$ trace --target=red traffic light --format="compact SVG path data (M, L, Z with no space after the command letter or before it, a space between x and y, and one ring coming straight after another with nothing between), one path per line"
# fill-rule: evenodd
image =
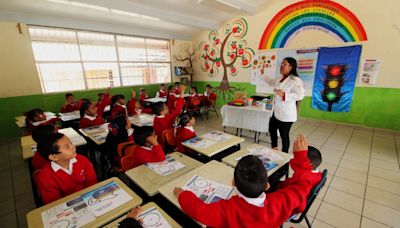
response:
M337 76L340 75L341 71L341 67L337 66L335 66L330 69L329 74L333 76Z

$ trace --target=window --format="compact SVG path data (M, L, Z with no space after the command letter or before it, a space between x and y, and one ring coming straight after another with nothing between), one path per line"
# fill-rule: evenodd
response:
M170 48L168 40L164 40L130 36L84 31L78 31L70 29L48 28L33 26L29 26L29 30L35 59L43 92L47 93L100 88L160 83L166 83L171 82L171 71Z

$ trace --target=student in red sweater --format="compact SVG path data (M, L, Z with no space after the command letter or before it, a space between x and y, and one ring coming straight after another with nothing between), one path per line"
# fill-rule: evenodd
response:
M133 140L133 130L130 122L126 115L120 114L121 115L115 117L110 121L109 128L109 132L106 139L106 143L105 143L108 154L109 159L112 165L117 166L119 166L121 157L119 157L117 149L118 145L122 143L128 142L132 142Z
M68 137L60 133L55 133L47 138L47 140L39 143L38 146L38 150L41 155L51 161L51 162L41 169L38 173L35 178L41 198L44 204L47 204L97 183L96 174L92 165L89 160L85 157L76 153L76 149Z
M26 114L26 123L28 134L32 133L33 129L38 126L42 125L51 124L55 125L59 119L55 116L47 116L45 115L43 110L38 108L30 110Z
M166 86L165 84L161 84L160 87L159 91L157 91L156 96L156 98L165 98L167 97Z
M111 105L111 96L110 98L109 93L110 87L106 93L103 92L99 93L98 94L98 98L99 96L97 103L96 102L96 107L102 106L105 107L109 105Z
M174 88L171 84L168 88L167 92L168 94L166 103L168 108L171 113L175 108L176 95L174 91Z
M125 96L120 94L118 95L114 95L111 99L111 111L110 118L112 119L121 114L126 115L127 115L127 110L125 104Z
M207 86L206 84L206 89L204 93L204 97L203 98L206 106L211 107L213 106L217 98L215 91L214 93L212 86L208 84Z
M180 83L179 82L175 82L174 85L175 85L174 89L174 93L177 95L179 95L181 93L180 88Z
M50 124L44 124L46 125L41 125L34 128L32 132L32 136L33 140L37 143L45 141L49 136L55 133L57 133L57 129L54 125ZM34 172L40 169L41 169L49 163L48 159L43 157L37 150L31 160L32 167Z
M176 118L181 112L183 107L184 103L183 95L186 87L182 85L181 84L180 89L181 92L179 100L178 98L175 105L175 109L170 113L165 103L159 102L152 105L153 113L156 115L154 119L153 126L156 134L158 138L158 142L163 146L162 138L162 134L164 130L171 129Z
M134 167L136 167L146 163L156 162L160 162L165 160L165 154L162 148L158 142L157 137L154 132L153 128L149 126L144 126L136 128L133 134L135 142L138 146L132 155L135 162Z
M79 110L79 102L76 102L74 99L74 95L72 93L68 93L64 95L66 100L64 104L61 108L60 112L63 113L71 112Z
M106 103L107 102L100 102L100 104L97 108L96 104L90 101L87 101L82 103L80 110L80 114L81 118L80 121L79 128L86 128L88 127L102 125L104 122L102 115L103 117L104 110ZM102 98L106 100L109 99L109 95L107 92L106 95Z
M199 96L197 92L197 87L193 86L193 88L192 86L189 92L190 96L188 98L186 102L185 109L192 108L193 108L193 101L197 98L199 98Z
M295 164L299 167L293 177L294 180L292 184L273 193L266 194L265 192L269 187L266 168L265 169L261 160L253 155L249 155L242 158L235 167L233 184L236 188L236 195L227 200L221 200L217 202L209 204L205 203L190 191L184 191L180 188L175 188L174 192L183 211L191 217L204 224L211 227L270 227L274 228L278 227L286 221L292 214L293 209L306 202L309 193L312 187L310 179L311 167L309 159L307 157L307 142L304 136L300 134L294 144L295 158L290 162Z
M140 90L140 94L139 99L142 104L146 98L147 100L148 98L148 97L146 89L144 89L144 88Z
M186 153L188 149L184 146L181 143L185 141L193 138L197 136L196 135L194 128L193 128L195 124L195 118L187 113L184 113L179 116L179 120L176 132L177 150L182 153Z
M322 178L322 174L318 169L319 165L321 164L322 160L321 152L316 148L312 146L308 146L308 150L307 155L310 161L312 168L310 176L310 180L313 187L315 186L320 182ZM292 179L294 178L287 178L287 179L280 183L279 182L278 188L284 188L292 184L294 180ZM298 214L305 210L306 204L303 205L298 206L300 207L294 209L293 214ZM295 162L294 164L290 163L290 165L294 172L295 172L300 168L302 167L298 167Z

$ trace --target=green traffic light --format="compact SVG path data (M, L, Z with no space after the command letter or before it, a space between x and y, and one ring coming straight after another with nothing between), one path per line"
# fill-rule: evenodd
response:
M328 92L326 96L329 101L333 101L336 97L337 95L335 93L331 92L329 94Z

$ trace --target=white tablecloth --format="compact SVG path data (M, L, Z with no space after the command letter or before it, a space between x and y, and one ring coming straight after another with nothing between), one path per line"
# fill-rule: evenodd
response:
M269 125L269 121L272 114L272 110L263 110L259 108L251 106L240 107L225 105L221 109L221 113L223 120L223 126L230 127L252 130L258 132L268 132Z

